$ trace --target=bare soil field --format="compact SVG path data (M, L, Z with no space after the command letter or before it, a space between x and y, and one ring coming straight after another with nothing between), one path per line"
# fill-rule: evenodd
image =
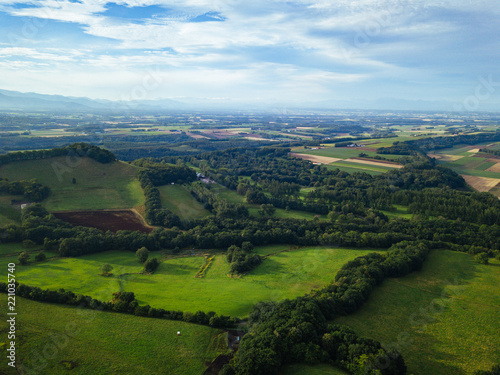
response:
M289 155L306 160L308 160L317 163L329 164L344 159L314 155L295 153L290 153Z
M461 175L469 185L479 192L486 192L490 190L495 187L499 182L500 184L500 179L480 177L467 175Z
M375 159L355 158L348 158L350 159L345 159L345 161L352 162L367 164L376 166L394 168L403 168L403 166L395 162L385 161L379 161Z
M121 230L141 231L142 232L147 233L151 232L153 228L148 226L147 225L139 214L132 210L94 210L92 211L76 211L54 212L54 216L71 224L77 226L82 226L91 227L106 231L107 230L114 232Z
M208 139L208 137L198 134L187 132L186 133L187 135L195 139Z

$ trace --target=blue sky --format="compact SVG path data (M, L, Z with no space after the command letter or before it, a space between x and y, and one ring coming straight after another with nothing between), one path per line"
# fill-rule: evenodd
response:
M500 2L496 0L330 0L263 1L225 0L137 0L109 2L98 0L41 0L25 2L17 0L0 0L0 89L111 99L206 98L222 101L260 102L273 101L292 105L305 102L349 100L359 102L388 98L412 100L446 100L458 106L475 107L495 105L500 97Z

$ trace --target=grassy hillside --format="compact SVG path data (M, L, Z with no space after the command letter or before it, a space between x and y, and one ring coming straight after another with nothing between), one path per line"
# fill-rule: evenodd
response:
M400 279L392 279L385 281L374 292L365 306L358 312L350 316L338 319L335 322L348 324L360 334L380 341L386 345L399 344L410 373L417 375L428 375L469 374L478 369L488 369L494 364L500 362L500 337L497 332L500 325L500 293L498 289L500 282L500 262L496 261L487 266L476 264L470 255L447 251L434 251L424 265L423 270Z
M134 253L114 251L73 258L58 259L26 266L19 266L16 271L19 280L31 285L52 289L64 288L75 292L89 295L102 300L109 300L112 293L121 290L134 292L140 303L168 309L196 312L198 310L209 311L242 317L248 314L255 303L265 300L279 300L303 295L314 288L318 288L333 280L338 269L348 261L372 251L368 250L353 250L312 247L282 252L287 246L271 246L257 249L262 255L274 254L263 261L261 265L249 274L241 278L228 278L229 266L223 253L216 253L214 261L204 278L195 278L196 273L205 262L204 256L187 256L164 260L153 275L140 275L142 268ZM101 265L108 263L114 267L112 278L99 276ZM4 258L5 262L16 261L17 256ZM0 269L0 275L5 275L6 269ZM149 256L162 257L157 253L153 253Z
M139 182L136 178L137 168L123 162L114 162L107 164L101 164L87 157L73 160L64 157L58 157L41 160L30 160L11 163L0 167L0 177L7 178L11 181L36 178L39 182L51 188L52 194L43 203L46 208L52 211L63 210L129 208L144 204L144 197ZM72 178L76 178L76 184L72 183Z
M38 374L58 375L63 374L91 374L95 375L120 374L148 374L199 375L203 373L206 361L211 361L219 354L226 351L224 336L221 331L207 327L180 322L146 318L114 313L79 309L74 307L46 304L23 299L18 297L16 301L19 314L17 318L17 363L23 365L27 369L36 369ZM5 357L0 363L0 374L18 374L7 366ZM2 318L0 346L4 350L6 335L6 322ZM7 307L6 298L0 298L0 311L6 311ZM70 363L76 366L70 371L66 366ZM181 336L177 336L177 331L181 331Z
M209 211L204 208L203 205L192 196L187 189L181 185L166 185L158 187L163 208L169 209L180 217L185 220L198 219L209 216L211 215Z

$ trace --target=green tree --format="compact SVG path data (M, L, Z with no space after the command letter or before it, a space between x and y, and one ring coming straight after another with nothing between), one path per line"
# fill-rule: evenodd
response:
M101 274L105 276L107 276L111 275L111 270L112 272L113 268L110 264L104 264L101 268L102 273Z
M261 216L273 216L276 210L276 209L273 205L269 204L262 204L258 212Z
M35 261L40 262L45 260L46 258L46 256L44 252L42 252L38 253L35 257Z
M475 255L474 260L478 263L486 265L490 264L489 263L489 259L487 254L485 253L482 253Z
M28 262L30 257L29 253L25 252L23 252L19 255L18 259L21 265L26 265Z
M151 273L152 273L156 270L159 265L159 262L157 258L149 258L144 264L144 272Z
M145 247L141 247L141 248L137 250L136 254L140 262L143 263L148 259L150 251Z
M34 241L27 239L25 241L24 239L22 243L24 248L31 248L36 246L36 243Z

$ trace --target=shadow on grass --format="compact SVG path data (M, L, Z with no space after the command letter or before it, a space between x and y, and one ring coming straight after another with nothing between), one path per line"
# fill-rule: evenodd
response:
M251 276L260 276L273 274L277 274L285 271L285 266L284 268L283 264L277 261L271 257L267 257L269 258L264 259L260 265L256 268L251 271L246 275Z

